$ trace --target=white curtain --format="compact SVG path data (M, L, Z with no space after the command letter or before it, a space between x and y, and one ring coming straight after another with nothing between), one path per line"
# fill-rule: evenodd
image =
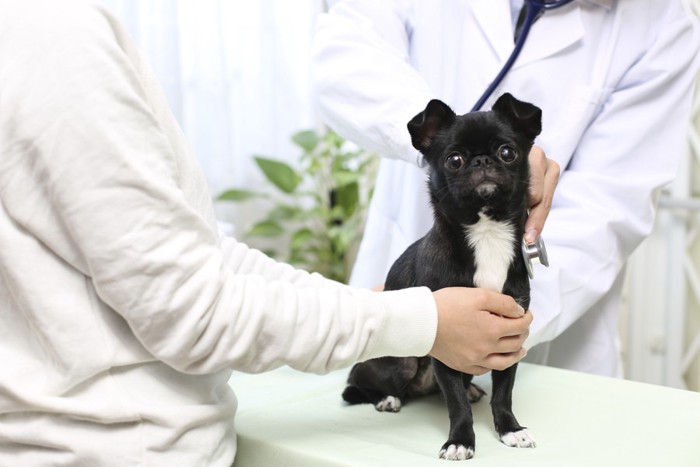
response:
M289 143L291 134L301 129L317 127L317 120L310 102L308 64L315 19L323 4L321 0L103 0L104 4L123 22L149 61L164 88L173 112L180 123L203 167L213 195L234 185L241 188L258 186L263 180L252 161L252 155L261 154L294 161L299 152ZM245 210L218 205L219 217L230 221L246 214Z

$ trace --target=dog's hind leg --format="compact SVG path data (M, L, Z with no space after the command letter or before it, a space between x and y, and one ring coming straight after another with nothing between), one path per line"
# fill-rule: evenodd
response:
M343 393L343 399L350 404L363 403L367 402L373 404L376 410L383 412L399 412L402 406L402 401L407 395L407 389L419 370L419 360L415 357L382 357L355 364L351 370L348 380L348 384Z
M465 388L467 392L468 401L471 403L475 403L482 399L487 393L479 386L472 382L465 384Z
M376 410L382 412L396 412L400 411L402 403L400 397L396 396L388 395L372 389L357 387L359 386L348 385L342 393L342 398L350 404L370 403L374 405Z
M519 424L512 411L512 392L517 368L517 364L505 370L492 372L493 392L491 404L495 427L497 433L501 441L505 444L512 447L524 447L531 448L536 446L534 439L527 429Z

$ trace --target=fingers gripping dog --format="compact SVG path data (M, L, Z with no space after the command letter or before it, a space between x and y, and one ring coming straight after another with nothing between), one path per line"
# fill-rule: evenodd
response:
M521 241L527 216L529 171L528 154L541 128L541 110L504 93L489 111L456 115L449 106L438 100L430 101L424 111L415 116L408 124L413 144L423 155L429 166L428 187L435 220L429 232L409 247L394 263L388 274L385 286L387 290L426 285L432 290L453 286L488 288L512 296L524 309L528 309L530 289L527 268L521 256ZM449 436L438 454L444 459L468 459L474 456L475 438L470 405L485 393L471 383L472 375L459 372L430 357L380 358L357 364L351 370L343 397L349 403L371 402L380 411L398 411L405 399L441 390L447 405L450 421ZM502 442L510 446L534 447L535 443L527 430L519 424L512 412L512 394L517 364L505 370L492 372L493 392L491 403L495 429Z

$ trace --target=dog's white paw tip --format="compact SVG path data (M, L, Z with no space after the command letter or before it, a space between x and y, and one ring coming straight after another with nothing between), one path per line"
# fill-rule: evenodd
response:
M504 435L500 437L501 441L506 445L511 447L526 448L533 448L537 446L533 437L527 429L523 429L516 432L511 432Z
M459 444L460 445L451 444L447 448L440 451L439 456L441 459L452 460L464 460L471 459L474 455L474 449L470 447L468 448L463 445Z
M375 405L376 410L382 412L398 412L401 408L401 400L397 397L391 396L389 395L377 403Z

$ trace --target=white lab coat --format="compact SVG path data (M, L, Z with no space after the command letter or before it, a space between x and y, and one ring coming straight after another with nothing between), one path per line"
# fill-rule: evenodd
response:
M692 90L698 66L698 28L679 0L581 0L545 13L534 25L520 57L486 107L505 91L543 108L543 131L536 143L563 168L545 232L551 267L535 267L531 304L534 320L527 345L532 348L529 357L540 363L606 375L620 375L617 323L624 262L653 226L653 192L673 179L685 149ZM468 112L514 48L509 0L351 0L339 2L319 19L312 69L315 83L315 95L322 118L342 135L383 156L365 233L352 278L354 285L373 286L382 283L390 265L407 246L426 232L432 222L420 155L412 148L405 124L433 98L443 99L458 113Z

